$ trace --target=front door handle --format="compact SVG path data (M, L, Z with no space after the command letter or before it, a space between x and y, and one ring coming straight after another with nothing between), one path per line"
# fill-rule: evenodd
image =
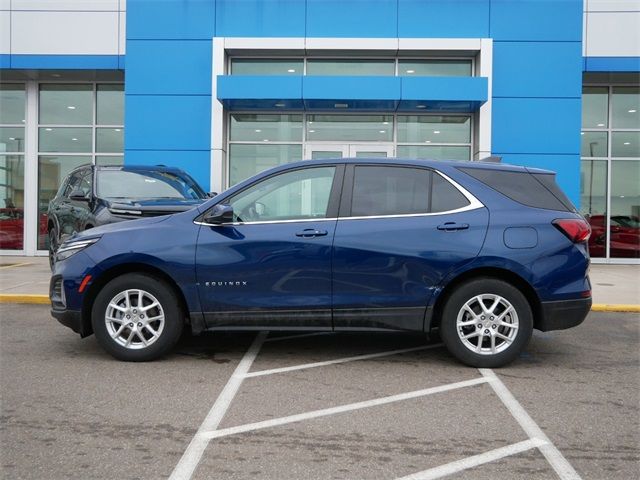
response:
M447 222L443 224L442 224L437 227L438 230L447 231L451 231L464 230L469 228L469 224L463 223L461 224L453 222Z
M296 236L301 237L307 238L312 237L325 236L329 233L325 230L319 230L311 228L301 231L296 233Z

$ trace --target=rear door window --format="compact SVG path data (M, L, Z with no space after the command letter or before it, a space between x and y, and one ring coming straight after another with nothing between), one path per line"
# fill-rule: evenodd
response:
M424 169L384 166L355 166L351 212L351 216L368 216L429 213L431 172Z
M469 200L454 186L447 180L437 173L434 173L432 179L432 187L431 212L433 213L451 211L466 207L470 204Z

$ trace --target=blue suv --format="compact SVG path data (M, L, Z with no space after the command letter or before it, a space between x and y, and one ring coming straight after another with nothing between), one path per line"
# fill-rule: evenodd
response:
M116 359L148 362L171 351L186 326L194 333L217 330L276 330L349 331L374 330L430 332L437 328L448 350L463 363L477 367L498 367L515 359L529 341L533 328L544 331L574 327L583 321L591 307L588 246L589 225L557 186L553 172L493 163L361 158L297 162L270 169L185 212L98 227L69 238L59 247L50 287L53 316L84 338L94 332L100 345Z

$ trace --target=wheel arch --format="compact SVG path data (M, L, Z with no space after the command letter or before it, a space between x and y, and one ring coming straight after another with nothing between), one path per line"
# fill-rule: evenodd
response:
M128 263L115 266L105 271L96 279L91 283L84 296L81 313L83 336L87 336L93 333L91 321L91 312L98 292L110 281L119 276L130 273L138 273L147 274L160 280L172 289L178 298L179 306L184 314L185 323L189 324L189 310L184 293L170 276L160 268L150 265L142 263Z
M531 308L534 321L534 328L537 328L538 324L543 312L540 298L533 287L524 278L510 270L497 267L478 267L464 272L455 277L447 283L436 299L432 309L431 321L426 327L427 332L428 330L439 327L443 309L449 297L456 289L460 285L468 281L479 278L489 278L506 281L518 289L526 298Z

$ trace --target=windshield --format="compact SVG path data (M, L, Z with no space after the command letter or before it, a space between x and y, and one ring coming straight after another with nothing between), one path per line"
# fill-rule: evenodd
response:
M202 199L206 196L203 190L188 176L177 175L176 173L163 171L151 171L102 170L98 172L96 191L97 196L103 198L117 198L138 199L159 198L182 199Z

